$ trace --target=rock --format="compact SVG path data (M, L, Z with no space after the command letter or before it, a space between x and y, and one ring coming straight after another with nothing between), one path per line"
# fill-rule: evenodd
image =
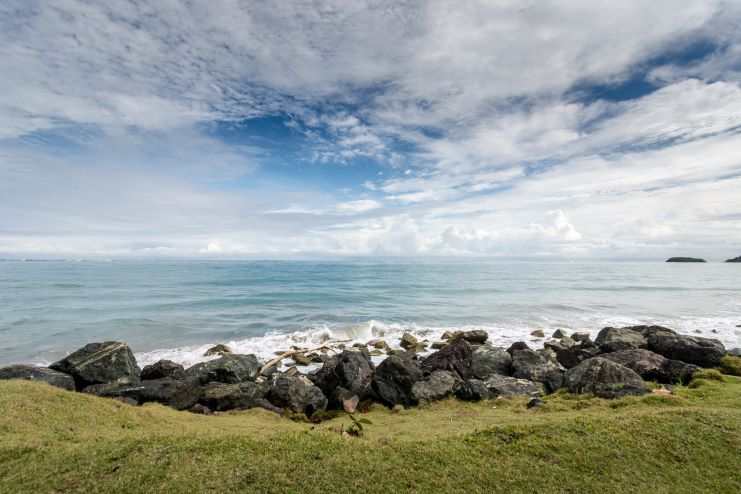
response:
M609 399L613 399L622 398L628 396L638 396L646 394L651 394L651 391L644 388L626 388L619 387L612 389L607 389L599 391L594 392L594 395L600 398Z
M221 411L236 409L252 408L250 405L254 400L264 398L267 392L267 386L262 385L250 382L245 382L237 384L228 384L216 382L212 382L204 385L200 402L208 407L212 410Z
M580 342L591 339L590 338L590 334L585 332L575 332L569 337L576 342Z
M367 343L368 345L380 350L388 350L390 347L386 341L379 339L375 339L377 340L372 340Z
M445 331L441 336L441 339L444 340L450 340L455 336L456 332L451 331L447 330L449 331Z
M528 350L531 348L524 342L519 341L521 342L515 342L506 350L511 356L515 350Z
M139 405L149 402L156 402L180 410L188 409L196 403L201 397L201 389L196 379L188 379L181 381L170 378L160 378L162 379L148 380L134 385L122 385L114 382L97 384L84 388L83 392L103 397L127 398L133 400Z
M426 377L436 370L444 370L452 372L460 379L464 380L468 379L472 363L472 358L473 352L470 343L464 339L454 339L448 346L428 356L421 361L420 368Z
M705 260L700 258L684 257L672 257L666 260L666 262L700 262L706 262Z
M223 356L217 359L197 364L191 367L186 370L186 376L197 378L202 385L211 382L236 383L247 381L254 381L257 376L261 367L255 355L232 354Z
M72 376L75 382L76 388L80 390L90 385L114 382L139 382L140 371L131 349L124 343L112 342L94 343L88 344L61 360L51 365L50 368Z
M545 389L542 383L535 382L524 379L519 379L511 377L495 375L486 380L485 384L493 397L499 396L510 397L519 395L532 396L544 395Z
M358 398L358 395L342 387L336 387L331 393L328 398L327 409L330 410L342 410L345 402L354 398L354 397Z
M552 338L559 339L567 336L567 334L562 330L561 329L557 329L552 335Z
M382 356L383 354L384 353L380 350L378 349L374 349L369 352L370 357L371 356Z
M540 330L535 330L531 332L530 335L538 338L542 338L546 336L545 335L544 331Z
M675 360L668 359L660 355L645 349L628 349L602 355L602 357L625 366L639 374L645 380L655 380L661 383L666 383L670 384L678 382L686 383L690 381L693 375L699 368L698 366Z
M622 328L606 327L599 332L594 342L599 345L603 352L608 353L630 348L647 348L647 341L641 332L633 330L632 328Z
M645 390L643 380L637 373L626 367L610 360L600 357L593 357L566 371L564 378L564 385L571 393L595 393L605 391L611 391L619 389L625 389L627 393L640 394Z
M741 348L737 348L739 347L728 350L727 355L739 357L741 357Z
M277 407L271 403L266 399L257 399L251 402L244 407L244 409L250 409L259 408L279 415L283 415L283 409Z
M531 350L518 350L513 352L512 361L513 377L520 379L525 379L542 383L545 382L546 375L549 371L558 370L564 370L560 366L547 359L541 355Z
M459 380L453 373L442 370L436 370L430 374L426 380L417 382L412 386L412 393L413 399L418 402L428 401L427 402L440 400L448 396L452 395L457 387Z
M296 365L305 366L311 365L313 363L311 359L306 356L302 354L295 354L291 356L292 359Z
M219 355L221 356L231 354L233 353L229 347L223 344L217 344L207 350L204 354L206 357L215 355Z
M720 364L722 358L725 354L725 347L719 340L694 336L687 336L675 334L655 333L648 336L648 349L665 357L670 359L677 360L707 368L714 367Z
M724 262L728 263L741 263L741 256L739 256L734 258L728 259Z
M544 402L540 399L536 397L537 398L533 398L526 404L527 409L530 409L538 407L544 404Z
M556 359L564 368L569 369L578 365L583 361L602 353L601 349L589 340L584 340L578 345L561 349L556 352Z
M0 369L0 380L8 380L13 379L45 382L51 385L72 391L76 390L74 379L70 375L45 367L17 364L19 365L13 365Z
M543 383L547 392L552 393L559 389L563 387L564 377L564 371L558 370L551 370L546 372Z
M267 400L273 405L280 408L287 408L296 413L303 413L308 417L318 410L325 410L327 403L327 399L319 388L313 385L307 385L299 376L291 376L281 375L271 383L266 395Z
M502 348L480 345L473 348L472 361L470 372L470 376L477 379L484 380L495 374L504 375L508 376L511 372L512 358L508 352Z
M419 343L418 339L409 333L404 333L400 341L400 345L402 349L409 350L414 350L418 347Z
M416 404L412 393L412 386L424 377L417 361L405 355L394 355L388 357L378 365L372 377L372 388L381 402L389 406L400 404L406 406Z
M471 330L467 331L458 331L453 334L452 340L463 339L467 341L472 344L481 344L485 343L488 338L488 333L484 330Z
M192 413L204 415L211 415L213 412L208 407L198 403L197 403L188 409L188 411Z
M364 391L373 374L374 366L367 350L344 350L341 354L327 359L322 367L314 375L314 384L318 386L326 396L330 396L333 390L339 386L344 388L364 399Z
M435 350L438 350L446 347L450 343L443 341L439 342L434 342L431 344L431 348Z
M160 360L155 363L144 367L141 372L140 377L141 380L148 380L159 379L167 377L178 380L181 380L185 379L185 371L183 366L169 360Z
M491 395L488 388L484 382L478 379L470 379L463 382L455 393L457 398L466 401L479 401L489 399Z

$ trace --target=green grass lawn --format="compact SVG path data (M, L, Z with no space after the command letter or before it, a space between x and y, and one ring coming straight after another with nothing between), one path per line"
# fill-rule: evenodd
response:
M545 398L545 407L527 411L524 400L495 400L472 404L451 400L397 413L379 406L362 415L373 422L361 439L343 436L337 431L350 421L339 417L319 425L294 422L261 410L201 416L153 405L136 408L111 400L61 390L44 384L20 381L0 381L0 492L190 492L213 491L332 493L456 492L683 493L741 493L741 378L724 377L725 382L702 379L668 397L648 396L611 401L559 393Z

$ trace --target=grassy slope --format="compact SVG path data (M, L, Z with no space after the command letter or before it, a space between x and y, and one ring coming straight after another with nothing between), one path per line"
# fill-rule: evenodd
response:
M378 406L365 415L374 422L363 439L346 438L335 432L347 419L336 419L317 426L292 422L260 410L204 417L152 405L136 408L105 399L60 390L40 383L0 381L0 492L197 492L207 490L265 492L647 492L656 493L741 492L741 378L727 378L727 382L704 381L695 389L683 388L671 397L650 396L612 401L558 394L547 398L545 409L526 410L523 400L497 400L475 404L447 401L397 414Z

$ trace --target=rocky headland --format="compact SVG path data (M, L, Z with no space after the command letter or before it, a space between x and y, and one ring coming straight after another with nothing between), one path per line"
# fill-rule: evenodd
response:
M725 262L730 263L741 263L741 256L739 256L737 257L725 260Z
M701 258L683 257L672 257L666 260L666 262L675 262L688 263L697 262L702 263L706 262L705 260Z

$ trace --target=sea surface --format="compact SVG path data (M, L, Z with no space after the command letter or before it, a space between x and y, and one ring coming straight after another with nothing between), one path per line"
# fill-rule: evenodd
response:
M395 345L405 330L431 342L450 329L486 329L495 344L507 346L515 341L539 342L529 333L540 328L548 334L558 328L595 334L603 327L650 323L667 326L681 332L720 339L729 349L741 344L741 264L712 263L675 264L659 262L557 262L454 259L368 259L329 261L0 261L0 366L15 363L49 364L89 342L116 340L130 344L141 366L165 357L188 366L205 359L202 353L215 343L224 343L241 353L256 353L262 360L293 346L317 346L329 340L366 341L380 336Z

